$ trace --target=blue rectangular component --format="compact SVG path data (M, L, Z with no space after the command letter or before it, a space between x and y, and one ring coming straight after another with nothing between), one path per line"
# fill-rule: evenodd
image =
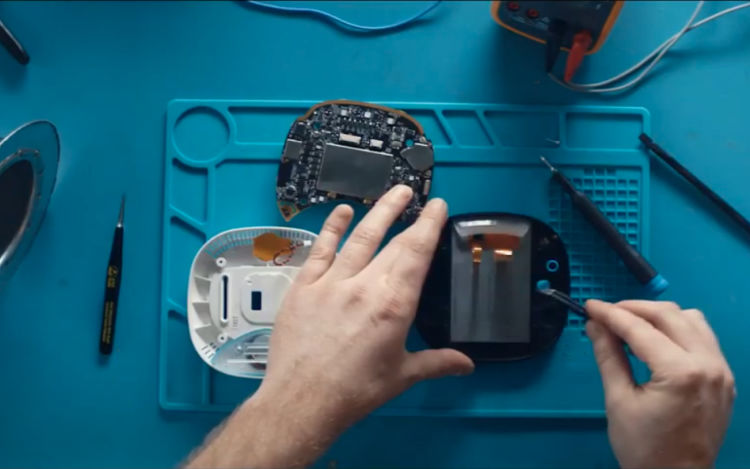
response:
M643 108L574 106L570 107L398 102L382 104L408 112L420 122L435 146L435 169L431 195L446 199L451 214L497 211L529 215L549 223L563 237L571 262L571 296L579 302L591 297L613 300L642 296L637 285L610 247L573 207L538 158L544 154L601 208L632 244L648 257L649 183L648 156L638 148L638 134L650 131L649 113ZM277 170L287 133L293 121L316 101L174 100L167 109L162 280L162 345L159 375L160 406L168 410L229 412L259 381L213 378L196 353L193 360L185 359L185 343L190 341L185 319L186 284L192 258L204 241L221 231L242 226L285 225L273 198ZM519 362L479 364L473 376L422 382L377 411L381 415L432 415L494 417L603 417L604 403L600 379L582 320L572 313L560 340L547 354ZM317 231L334 204L313 206L292 221L294 227ZM406 343L410 351L427 347L414 330ZM644 365L634 362L634 370L639 381L648 375ZM262 308L262 298L252 293L252 310ZM248 210L246 200L259 201ZM603 140L602 133L617 137ZM199 381L200 396L193 391Z

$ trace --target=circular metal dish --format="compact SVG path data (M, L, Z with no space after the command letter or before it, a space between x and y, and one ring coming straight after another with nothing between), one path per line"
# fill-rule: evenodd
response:
M20 126L0 141L0 285L10 277L31 245L42 222L55 185L59 159L59 139L55 126L47 121L34 121Z

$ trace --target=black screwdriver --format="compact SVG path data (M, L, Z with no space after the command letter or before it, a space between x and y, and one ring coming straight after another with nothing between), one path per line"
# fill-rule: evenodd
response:
M585 194L577 189L562 173L548 162L544 157L540 156L541 161L549 168L555 180L560 183L563 188L569 195L573 204L600 233L617 253L630 271L652 296L656 296L663 292L668 286L666 279L653 268L645 258L631 245L611 222Z
M116 225L106 274L105 293L99 348L101 354L108 355L112 352L115 329L115 325L122 269L123 234L124 235L123 223L125 202L124 194L122 197L118 221Z
M29 61L29 56L28 54L20 43L7 27L0 21L0 43L11 55L19 64L26 65Z
M642 133L639 137L640 141L652 152L679 174L698 189L702 193L712 201L746 232L750 234L750 221L741 214L720 196L699 179L685 167L656 143L646 134Z

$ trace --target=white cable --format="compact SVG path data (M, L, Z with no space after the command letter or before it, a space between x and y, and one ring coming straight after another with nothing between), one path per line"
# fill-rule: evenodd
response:
M600 82L587 84L567 83L550 73L549 76L557 83L567 88L575 91L591 93L604 93L621 91L634 86L642 80L661 59L666 53L685 33L705 24L720 17L738 10L750 7L750 2L739 4L716 13L694 23L695 18L703 6L704 2L700 1L686 24L680 31L669 38L636 64L623 72L609 79ZM638 70L648 63L650 61L650 65L637 77L625 84L609 88L601 88L604 86L620 81Z
M732 12L749 7L750 7L750 2L746 2L726 9L709 16L693 24L688 30L692 30L710 21Z
M584 84L570 83L571 86L585 88L599 88L616 82L626 77L639 69L660 52L665 47L670 46L680 38L686 31L690 30L690 26L686 30L684 27L680 31L669 38L656 48L649 54L636 64L612 78L600 82L594 83ZM703 2L699 2L688 23L688 27L696 15L696 11L700 11L703 5Z
M584 88L587 92L596 93L604 93L622 91L635 85L642 80L667 52L682 36L690 27L704 5L705 1L699 1L690 17L683 27L671 38L663 45L661 49L645 70L638 76L625 84L609 88ZM631 72L627 71L615 77L616 81L621 79ZM579 85L572 83L567 84L574 89L579 88Z

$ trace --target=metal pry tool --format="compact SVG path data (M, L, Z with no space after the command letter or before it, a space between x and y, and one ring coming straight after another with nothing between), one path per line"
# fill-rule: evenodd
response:
M538 288L536 291L541 294L553 299L559 303L565 306L574 313L588 320L588 314L583 306L578 303L565 293L555 289L549 288Z
M105 288L105 296L99 345L100 354L108 355L112 352L115 329L115 325L122 269L123 236L124 232L123 224L125 203L125 195L122 195L121 204L117 223L115 228L113 241L107 268Z
M549 168L555 180L560 183L563 188L569 195L573 204L599 232L620 257L628 269L645 288L650 293L654 296L661 294L668 286L666 279L653 268L650 264L624 237L614 225L583 192L578 190L560 171L549 163L544 156L540 156L541 161Z

